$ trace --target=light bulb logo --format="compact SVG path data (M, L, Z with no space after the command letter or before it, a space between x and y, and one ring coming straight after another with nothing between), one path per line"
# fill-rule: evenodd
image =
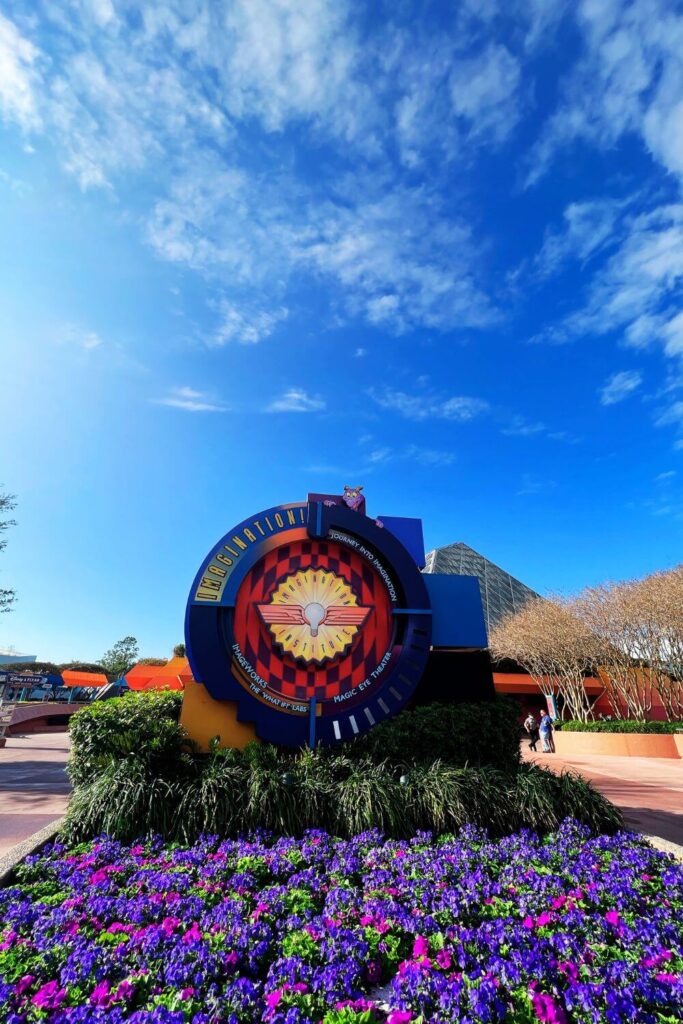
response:
M345 578L331 571L320 569L298 570L278 585L268 603L256 605L259 615L273 637L283 650L298 660L321 662L338 657L346 651L365 622L371 609L359 606L358 598Z
M304 616L311 628L311 636L315 638L318 634L318 628L324 622L326 615L326 609L318 602L311 602L304 607Z

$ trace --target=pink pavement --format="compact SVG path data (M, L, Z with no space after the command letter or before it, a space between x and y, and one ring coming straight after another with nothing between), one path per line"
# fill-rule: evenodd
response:
M622 810L628 827L683 846L683 759L669 759L604 755L563 757L557 754L534 753L528 749L528 741L522 741L523 759L560 771L564 768L573 769L592 782L595 787Z
M0 749L0 856L64 814L71 789L65 770L65 765L69 751L69 737L67 733L38 733L30 735L7 738L6 747Z

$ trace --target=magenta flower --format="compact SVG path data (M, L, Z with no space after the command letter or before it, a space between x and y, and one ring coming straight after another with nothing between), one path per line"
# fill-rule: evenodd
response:
M180 993L180 997L182 1000L186 1000L192 997L195 993L194 987L190 986L189 987L183 988Z
M55 1009L59 1007L67 996L67 992L65 988L60 988L59 983L54 980L43 985L33 997L31 1002L35 1005L43 1009Z
M116 991L115 999L118 1000L129 1001L132 997L135 991L135 987L127 980L123 980L119 985Z
M386 1024L408 1024L413 1019L411 1011L394 1010L389 1015Z
M35 980L35 976L30 974L22 976L16 984L14 991L16 995L21 995L28 989L29 989Z
M182 937L182 942L187 945L192 944L190 943L201 941L202 937L202 934L197 922L195 920L189 929Z
M605 919L608 924L617 929L620 925L620 917L618 912L614 910L610 910L605 913Z
M281 989L277 989L270 993L265 996L265 1000L266 1004L269 1009L274 1009L278 1005L282 998L283 993Z
M558 969L572 982L578 980L579 976L579 969L574 963L567 961L558 963Z
M534 1011L539 1021L543 1022L543 1024L567 1024L567 1018L564 1010L552 996L545 994L536 992L532 994L532 1003Z
M90 1004L97 1007L108 1008L113 1000L110 990L110 983L106 980L102 980L94 988L89 998Z
M450 953L446 950L440 950L437 954L435 958L436 963L441 969L446 970L450 968L452 961Z
M412 955L415 959L426 956L429 952L429 942L422 936L417 936L413 944Z

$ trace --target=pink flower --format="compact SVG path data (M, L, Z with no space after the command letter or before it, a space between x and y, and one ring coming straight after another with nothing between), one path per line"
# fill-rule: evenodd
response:
M93 990L89 998L90 1004L97 1007L108 1008L113 1000L113 997L110 993L110 983L105 979L98 983Z
M579 970L577 966L570 962L560 962L557 966L560 971L572 982L578 980L579 976Z
M550 995L536 992L532 994L532 1003L534 1011L538 1019L545 1024L567 1024L567 1018L564 1010L560 1004Z
M107 880L108 870L106 867L96 870L90 877L90 884L97 885Z
M202 937L202 934L196 921L194 921L189 929L182 937L182 942L187 945L192 944L190 943L201 941Z
M551 904L552 910L557 910L561 908L565 905L567 901L567 896L561 895L552 900Z
M422 936L416 936L413 946L412 953L413 958L418 958L426 956L429 952L429 942Z
M608 924L616 928L618 928L620 924L620 920L619 913L614 910L610 910L605 913L605 919Z
M32 985L35 980L35 976L28 974L23 976L22 976L16 984L14 990L16 995L21 995Z
M14 930L10 930L7 935L4 941L0 945L0 950L5 950L11 948L14 941L17 937L18 932L17 934Z
M279 1003L281 1001L283 992L279 989L267 994L265 998L266 1004L269 1009L274 1009Z
M297 982L290 986L290 990L295 992L299 994L304 994L308 992L308 985L302 982Z
M117 1000L129 1001L133 996L135 989L133 985L127 980L123 980L119 985L116 991L115 998Z
M523 927L529 930L533 930L534 926L534 922L533 918L528 914L523 920Z
M195 989L191 986L183 988L180 993L180 997L182 1000L186 1000L192 997L195 993Z
M437 965L442 969L447 971L450 967L452 962L450 953L446 950L442 950L437 953L435 958Z
M656 979L661 982L675 983L679 980L678 976L673 974L669 973L662 972L655 975Z
M175 929L181 922L179 918L171 916L168 916L162 922L161 927L166 937L170 937L173 933Z
M551 913L544 911L536 919L536 927L542 927L552 922L553 918Z
M54 1009L58 1008L67 996L67 992L65 988L60 988L58 982L53 980L42 986L32 998L32 1003L40 1008L49 1009Z
M386 1024L408 1024L413 1019L410 1011L393 1010L389 1015Z

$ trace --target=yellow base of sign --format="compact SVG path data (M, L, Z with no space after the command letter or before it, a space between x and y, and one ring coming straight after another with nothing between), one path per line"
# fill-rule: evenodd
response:
M259 742L253 725L237 721L237 703L230 701L219 701L212 698L205 686L193 681L187 683L184 690L180 719L180 724L186 731L190 739L196 743L201 751L208 752L209 742L218 735L220 747L229 747L242 750L250 742Z

